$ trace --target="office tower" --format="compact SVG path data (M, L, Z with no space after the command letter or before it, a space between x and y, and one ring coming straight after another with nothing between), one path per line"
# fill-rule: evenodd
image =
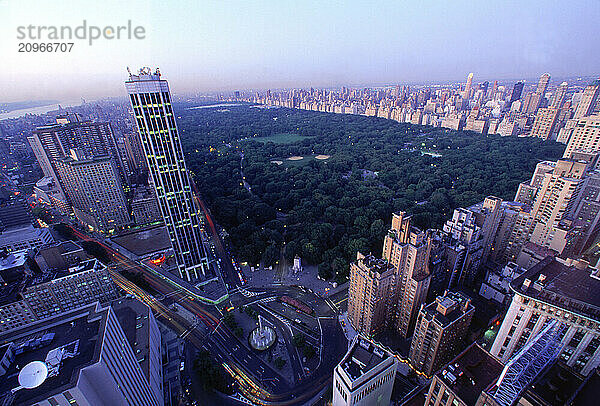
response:
M85 224L92 230L108 234L131 225L127 204L122 185L114 162L109 156L99 156L88 158L74 150L70 157L57 160L55 166L62 183L65 192L79 221Z
M600 93L600 79L596 79L585 88L576 109L574 114L574 118L578 119L593 114L597 110Z
M394 292L396 296L395 303L395 328L404 338L409 337L413 329L419 309L425 301L431 280L431 275L429 271L429 259L431 247L431 241L425 233L412 225L412 218L404 212L393 213L391 228L384 239L382 257L396 269Z
M492 346L491 353L505 363L545 327L549 321L556 320L565 326L560 336L562 350L559 357L577 372L586 376L600 364L600 318L598 314L599 303L600 280L597 275L597 271L588 269L586 264L578 263L572 264L568 262L548 257L537 264L512 282L510 286L513 296L511 303Z
M562 82L556 89L551 102L550 107L560 109L563 105L565 101L567 92L568 90L568 83L566 82Z
M20 294L24 299L0 307L0 316L4 323L0 323L0 332L10 331L41 319L53 316L96 302L107 303L119 297L117 290L107 268L97 260L93 259L82 263L72 268L68 271L59 273L57 277L46 282L29 286Z
M162 79L158 69L153 73L148 68L140 70L138 75L130 74L126 86L134 112L150 175L156 194L164 221L170 237L180 277L189 281L204 279L208 276L209 270L207 256L202 241L197 209L195 204L188 173L176 123L172 108L169 87L167 81Z
M162 344L161 333L157 322L150 308L145 304L134 298L122 298L112 302L110 305L113 310L120 325L132 349L135 354L150 389L159 405L164 405L163 380L163 366L161 350Z
M33 217L28 202L23 197L20 192L15 192L10 190L5 187L0 187L0 232L7 229L23 226L31 225L33 221Z
M544 140L555 139L558 131L558 119L560 111L558 108L550 107L546 108L542 108L537 111L530 135L532 137L537 137Z
M143 368L132 348L134 343L129 341L112 308L100 308L98 303L60 314L0 335L2 342L12 345L14 357L8 360L0 385L0 401L5 405L134 405L161 406L164 398L153 389L162 385L155 376L145 376ZM146 345L156 346L156 341L148 341ZM161 351L159 347L149 350L155 353ZM135 324L125 329L136 328Z
M481 90L484 97L485 97L488 91L489 85L489 81L484 81L480 86L480 90Z
M353 340L347 353L334 370L333 383L333 406L376 405L389 405L395 380L396 370L398 362L395 357L383 349L358 334Z
M515 83L512 90L511 97L509 102L509 106L514 102L520 99L521 97L524 86L524 81L520 81L520 82Z
M469 99L472 85L473 77L474 76L473 73L469 73L469 75L468 75L463 96L464 99Z
M367 256L357 253L357 260L350 265L350 282L348 292L348 319L355 330L366 336L370 337L386 328L392 312L395 269L384 260L375 258L371 255Z
M447 363L464 347L464 342L475 308L470 304L470 299L460 293L446 291L444 295L436 298L435 302L422 306L418 316L409 354L409 359L412 366L426 375L430 375Z
M575 152L580 152L595 153L600 152L600 114L596 114L589 116L580 118L574 121L574 125L566 148L563 157L567 158L571 158Z
M447 367L435 374L431 382L424 404L428 406L479 406L486 405L500 406L496 404L482 402L481 397L486 395L485 391L491 389L498 379L503 369L503 365L478 344L474 342L449 363Z

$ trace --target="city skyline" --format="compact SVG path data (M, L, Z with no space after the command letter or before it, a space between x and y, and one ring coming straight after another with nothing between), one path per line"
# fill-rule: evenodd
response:
M424 8L420 5L387 3L376 7L358 4L300 5L270 3L235 6L206 2L195 8L185 3L170 5L152 3L92 3L84 12L69 1L61 2L62 7L27 6L10 0L0 2L1 15L8 17L9 22L0 25L1 50L7 57L0 80L6 102L32 99L40 95L59 101L117 96L120 90L115 84L123 78L120 74L124 66L160 66L171 75L174 87L182 93L220 90L334 86L457 81L474 71L476 80L534 78L547 71L555 77L595 75L600 67L600 60L590 39L600 34L596 21L600 15L597 3L582 1L565 8L559 5L535 2L530 4L502 3L437 5ZM100 40L92 45L77 40L71 53L18 53L17 27L32 25L79 26L83 21L100 26L125 24L129 21L144 28L146 37L140 40ZM91 64L97 73L91 81L86 73ZM179 21L176 26L164 21Z

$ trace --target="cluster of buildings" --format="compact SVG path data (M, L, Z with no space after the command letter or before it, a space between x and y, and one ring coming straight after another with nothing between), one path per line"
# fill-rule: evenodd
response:
M82 121L77 114L65 114L57 117L55 124L39 127L27 138L45 176L35 184L34 192L40 203L48 204L62 213L74 213L78 220L91 230L106 234L111 234L134 225L143 225L160 222L161 216L156 203L152 212L139 215L135 199L138 186L132 182L144 168L145 162L138 159L142 146L136 134L127 133L116 136L109 122ZM134 223L134 218L143 219L145 223Z
M465 85L419 87L412 89L407 86L399 86L376 89L352 89L344 87L339 91L320 89L296 89L278 92L267 91L263 94L246 95L236 91L231 99L275 106L344 114L357 114L384 118L402 122L461 130L467 130L485 134L499 134L503 136L529 136L555 140L564 143L568 142L572 129L577 126L577 120L600 110L600 78L583 87L570 88L566 81L550 89L550 75L546 73L541 76L537 84L526 86L525 81L519 81L510 86L499 85L498 80L491 84L487 81L478 84L473 82L473 73L469 73Z
M382 258L360 253L351 265L348 306L348 320L364 341L379 348L375 342L385 332L410 341L409 351L402 355L414 370L431 379L429 386L409 404L444 405L515 405L594 404L594 384L598 382L600 361L600 277L597 251L600 209L599 203L598 158L600 151L600 115L598 111L598 80L586 87L575 103L567 98L567 85L562 83L549 100L545 99L549 76L544 75L534 92L521 101L522 84L516 87L510 110L534 113L530 135L548 139L561 139L567 146L560 160L539 162L530 181L521 183L512 202L492 196L473 206L456 209L441 230L419 230L411 224L411 218L402 212L393 214L391 228L384 240ZM470 325L476 310L471 297L473 292L505 309L504 317L483 341L473 343ZM370 385L377 368L364 369L358 374L342 373L345 368L343 360L334 374L334 404L364 404L353 393L354 384ZM549 126L542 125L542 117L551 113L559 117ZM470 79L464 95L472 93ZM379 388L379 393L386 397L388 388ZM399 357L382 349L390 359Z
M35 201L31 204L43 204L61 215L72 216L88 230L106 236L118 235L129 230L162 225L166 229L174 254L178 276L187 281L205 280L214 273L210 268L204 243L197 205L194 199L191 182L187 169L172 108L168 83L160 78L160 72L144 69L137 75L131 74L125 85L131 102L131 111L123 112L125 118L110 121L94 120L82 120L78 114L69 113L59 114L54 124L39 126L26 138L44 175L33 187Z

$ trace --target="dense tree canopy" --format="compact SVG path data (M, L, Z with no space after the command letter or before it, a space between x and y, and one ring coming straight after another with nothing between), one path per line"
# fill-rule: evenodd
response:
M321 274L328 277L336 274L341 281L348 273L348 263L359 250L378 254L393 211L403 210L414 214L417 225L424 228L439 227L448 219L454 208L472 205L489 195L512 199L519 183L530 178L537 161L560 157L564 148L561 144L529 138L504 137L398 123L391 120L360 116L323 113L280 108L268 109L245 106L232 106L225 109L189 109L190 105L177 105L178 119L189 169L218 222L226 228L239 258L254 263L272 264L282 255L290 261L297 253L307 262L320 265ZM278 134L293 134L291 138L276 143L263 139ZM289 156L305 156L301 161L287 161ZM313 159L316 154L330 155L329 159ZM243 176L249 188L243 187Z

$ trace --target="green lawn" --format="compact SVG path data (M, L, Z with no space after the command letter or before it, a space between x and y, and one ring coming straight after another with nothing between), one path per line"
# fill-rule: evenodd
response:
M289 133L282 133L264 137L258 137L250 138L263 143L272 142L276 144L289 144L306 139L313 138L306 136L301 136L297 134Z

